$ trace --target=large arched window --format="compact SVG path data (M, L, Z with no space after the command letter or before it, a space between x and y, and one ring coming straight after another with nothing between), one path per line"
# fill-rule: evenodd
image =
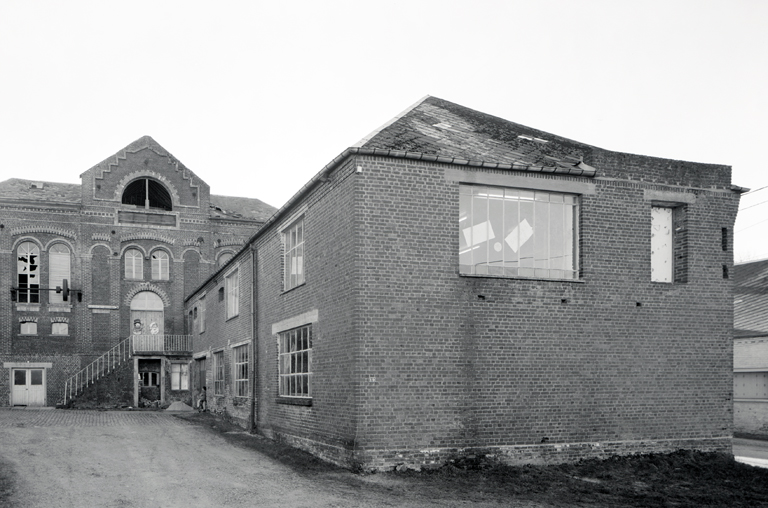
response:
M143 279L143 255L138 249L130 249L125 252L125 279L136 279L140 280Z
M39 265L40 251L38 246L31 242L22 242L17 249L17 277L19 292L18 301L22 303L39 303L39 276L40 272Z
M158 181L148 178L141 178L128 184L123 192L122 201L123 204L133 205L147 209L152 208L172 211L172 199L170 194L166 188Z
M49 288L63 287L63 280L66 279L69 281L71 287L70 273L71 263L70 250L65 244L57 243L50 247L49 251ZM58 303L63 303L63 293L49 292L49 303L53 304Z
M153 280L169 280L169 255L164 250L155 250L151 256L151 276Z

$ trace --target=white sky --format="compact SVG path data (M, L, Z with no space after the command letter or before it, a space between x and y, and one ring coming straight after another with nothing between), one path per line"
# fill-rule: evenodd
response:
M757 190L768 185L768 174L762 167L768 111L768 2L760 0L620 1L614 0L384 1L127 1L0 1L0 181L11 177L78 183L81 173L140 137L149 134L210 185L214 194L254 197L279 207L334 157L427 94L539 129L611 150L733 166L733 184ZM768 192L767 188L744 196L735 230L736 262L768 258Z

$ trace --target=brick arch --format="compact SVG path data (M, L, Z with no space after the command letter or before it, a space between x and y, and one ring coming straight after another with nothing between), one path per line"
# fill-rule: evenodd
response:
M156 293L161 299L165 307L170 307L170 299L166 292L163 289L156 285L148 282L144 282L136 285L127 292L125 296L124 302L126 306L130 306L133 297L140 292L149 291Z
M75 249L72 243L69 241L65 239L61 238L55 238L47 243L44 248L43 251L48 251L52 245L56 244L57 243L61 243L67 246L73 254L75 253Z
M132 172L124 176L117 184L115 188L115 200L122 203L122 197L126 187L132 182L139 178L151 178L160 182L166 187L170 194L174 210L180 205L180 199L178 191L168 178L158 172L150 170L141 170Z
M152 246L149 250L148 257L151 257L152 253L159 250L166 252L169 256L170 261L176 261L176 258L173 253L171 249L165 246L161 245L154 245L156 246Z
M102 243L98 243L93 245L89 248L89 253L91 256L95 255L97 249L99 248L103 248L107 250L107 255L111 257L112 251L110 245Z
M36 238L27 236L16 239L11 247L11 251L15 251L20 244L26 242L31 242L37 245L40 249L42 254L44 250L42 242Z
M145 260L149 258L149 255L145 249L141 246L137 244L129 244L122 247L120 253L119 257L122 258L124 257L126 251L130 249L134 249L138 250L142 253L143 257Z

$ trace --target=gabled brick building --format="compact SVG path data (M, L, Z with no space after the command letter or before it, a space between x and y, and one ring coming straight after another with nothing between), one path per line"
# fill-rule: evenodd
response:
M12 179L0 183L0 335L0 405L54 405L72 400L101 406L130 405L186 400L191 403L188 381L188 364L192 346L184 329L183 298L233 255L275 210L258 200L211 195L209 186L150 137L143 137L82 174L80 185ZM92 383L109 372L115 373L100 383ZM71 292L65 298L64 283Z
M277 438L339 463L367 468L433 464L460 453L493 453L511 462L561 461L604 454L690 449L730 450L733 418L732 381L731 235L741 189L730 185L730 167L617 153L552 135L429 96L330 162L261 228L232 260L186 299L195 338L192 378L196 389L207 385L211 409L230 413L266 436Z

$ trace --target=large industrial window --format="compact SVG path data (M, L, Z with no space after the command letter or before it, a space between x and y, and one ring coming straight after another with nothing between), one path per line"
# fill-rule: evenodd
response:
M304 283L304 236L303 217L283 232L284 250L284 290L289 290Z
M579 201L577 195L518 189L482 186L460 185L459 248L460 273L470 275L485 275L561 279L578 279L578 241Z
M27 303L39 303L39 279L40 269L39 264L40 254L39 247L35 244L31 242L23 242L18 246L17 251L18 298L18 302Z
M172 211L172 201L171 196L167 189L160 183L154 180L147 178L141 178L130 183L125 189L123 193L122 200L123 204L133 205L147 209L151 208Z
M226 306L227 314L226 312L227 319L237 316L239 313L239 271L237 270L225 277L226 295Z
M151 256L151 275L153 280L169 280L169 257L168 253L162 250L155 250Z
M312 396L311 382L312 372L312 348L311 325L309 325L279 333L279 396L308 398Z
M57 243L50 247L48 251L49 255L49 288L63 287L63 280L66 279L71 283L70 268L71 262L70 249L64 244ZM64 303L62 293L53 292L49 292L49 303L53 304L60 303Z
M139 280L143 279L143 255L138 249L130 249L125 252L125 279L134 279Z
M224 375L225 370L224 365L224 357L223 352L218 352L213 354L214 360L214 395L224 395L224 382L225 384Z
M248 344L233 348L234 370L235 395L239 397L249 397L249 379L248 374L249 368L249 356L248 352L249 348Z
M759 399L768 400L768 372L735 372L733 376L734 384L734 398L739 399Z
M196 361L197 371L197 389L201 391L203 387L206 387L206 358L200 358Z
M188 364L171 363L171 390L189 390L189 368Z

